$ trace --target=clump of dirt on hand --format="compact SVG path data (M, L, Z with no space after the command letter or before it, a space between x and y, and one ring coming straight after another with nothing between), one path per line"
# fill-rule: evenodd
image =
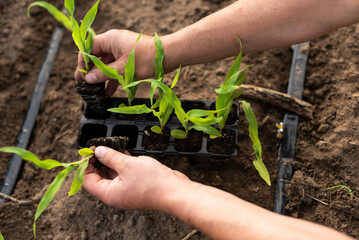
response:
M112 137L109 137L93 138L87 141L86 147L90 147L95 146L95 147L100 146L105 146L111 148L115 150L123 153L128 145L129 139L128 137L120 136L116 136ZM94 168L99 168L103 167L102 163L101 163L97 160L94 165L96 167Z
M84 80L82 78L80 81L76 82L75 87L76 91L84 100L90 108L94 111L96 115L101 116L105 115L106 111L105 104L105 83L89 84Z

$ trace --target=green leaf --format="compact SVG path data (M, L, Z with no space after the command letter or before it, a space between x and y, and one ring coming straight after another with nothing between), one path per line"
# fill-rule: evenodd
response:
M132 83L134 78L135 70L135 47L137 46L135 45L131 52L130 53L128 57L127 63L123 66L125 66L125 83L126 85ZM138 37L136 41L136 44L139 40L142 34L142 32Z
M182 130L178 129L175 129L171 131L171 134L174 138L179 139L183 139L187 138L186 132Z
M84 73L87 74L89 72L83 69L79 69L79 71Z
M221 94L225 94L233 92L239 88L240 88L240 86L232 85L224 85L220 84L220 88L216 89L215 90L216 93Z
M72 37L76 45L81 52L85 52L85 43L81 36L80 29L80 28L77 22L73 17L72 19L73 29L72 33Z
M72 16L74 15L75 6L74 1L75 0L65 0L64 3L65 7L69 13L71 17Z
M36 221L49 204L52 200L54 196L59 190L60 189L63 182L70 172L76 168L76 166L72 166L70 167L65 169L61 171L50 185L40 202L38 206L35 214L33 226L34 235L36 238Z
M250 104L245 101L241 101L243 109L245 113L245 115L249 123L249 134L253 144L252 146L254 150L254 152L256 156L256 160L252 161L255 167L259 173L261 177L265 180L268 185L271 185L270 178L268 171L265 166L262 160L262 155L261 144L258 135L258 124Z
M157 98L155 102L151 107L151 109L155 109L159 107L160 103L160 100L158 99Z
M24 149L16 147L2 147L4 148L0 148L0 151L3 152L9 153L13 153L18 155L25 160L33 162L36 165L41 168L47 169L48 170L59 166L66 167L70 166L72 164L61 163L55 160L51 159L41 160L34 154Z
M92 32L89 32L88 36L86 40L85 46L86 50L85 48L86 53L89 53L90 54L92 50L93 46L94 38L94 36Z
M151 129L154 133L161 134L162 134L162 130L161 127L157 126L152 126Z
M78 151L79 155L86 157L92 154L94 154L93 150L89 148L83 148Z
M202 117L210 115L214 115L217 111L213 110L209 110L197 109L193 109L191 110L190 110L186 113L187 117Z
M212 136L218 137L222 136L221 135L217 129L211 126L207 125L194 125L189 128L189 129L193 129L192 128L197 130L198 131L202 131Z
M82 185L84 177L84 172L87 167L88 167L89 159L88 159L85 161L80 165L79 166L75 174L74 180L71 186L71 188L68 194L70 196L71 196L77 193L80 189Z
M122 86L124 84L123 79L123 78L117 71L117 70L111 67L106 65L98 58L97 57L83 52L84 55L88 56L91 60L96 66L96 67L100 69L104 74L113 79L117 79Z
M200 117L190 117L187 119L197 125L212 125L217 123L221 120L218 118L217 118L213 115L207 117L206 118Z
M240 89L239 91L234 94L232 98L235 99L239 97L244 91L244 89Z
M179 78L179 77L181 66L180 66L175 77L173 81L172 80L171 89L173 89L174 88Z
M86 35L94 20L96 16L98 8L98 4L99 2L98 0L86 14L81 24L80 31L82 39L85 39L86 37Z
M156 52L155 61L155 75L158 80L161 79L163 79L164 75L164 69L162 64L163 62L164 57L164 53L162 43L160 39L157 34L156 32L154 37L155 43Z
M56 20L64 25L68 30L72 31L72 22L71 18L70 18L64 14L53 5L47 2L43 1L38 1L29 5L29 6L27 9L27 15L30 19L30 9L34 6L38 6L43 8L47 10Z
M0 231L0 240L4 240L4 238L2 234L1 233Z
M117 108L112 108L108 109L108 111L117 113L128 114L138 114L149 113L153 111L153 110L149 108L144 104L140 105L130 106L127 107L121 106Z
M242 55L242 51L240 51L235 61L229 70L226 76L224 83L227 84L227 80L231 78L233 74L234 74L239 71L239 70L241 63Z

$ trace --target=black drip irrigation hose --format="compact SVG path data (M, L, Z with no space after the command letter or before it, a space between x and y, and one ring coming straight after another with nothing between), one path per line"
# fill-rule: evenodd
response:
M274 200L274 206L273 211L280 214L289 215L289 213L285 208L288 202L288 197L286 193L286 187L293 175L293 168L292 164L295 154L295 149L299 116L291 113L285 113L283 123L283 138L282 138L279 150L279 157L278 170L276 180L276 188ZM294 49L287 93L288 94L301 99L304 85L308 55L310 44L311 43L307 42L305 43L294 45Z
M54 62L56 57L59 46L61 42L64 30L60 27L56 27L52 36L48 50L44 61L39 74L37 80L30 103L23 125L18 136L16 146L22 148L26 149L28 145L29 141L36 119L40 106L41 100ZM13 154L10 160L6 175L0 192L7 195L11 195L20 171L22 164L22 158L17 155ZM0 197L0 207L5 200L3 197Z

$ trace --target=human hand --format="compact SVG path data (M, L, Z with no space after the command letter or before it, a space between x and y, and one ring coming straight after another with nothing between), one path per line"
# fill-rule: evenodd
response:
M127 61L128 56L134 47L139 34L137 33L125 30L110 30L106 32L95 36L93 47L91 54L100 58L106 65L110 66L118 71L120 75L124 75L124 65ZM154 76L154 63L156 52L154 38L150 36L142 34L140 39L136 46L135 55L135 75L139 80L152 77ZM76 81L84 79L91 84L103 82L107 80L110 80L107 87L106 95L111 96L116 90L118 86L118 81L111 79L99 70L96 66L90 67L90 71L86 74L78 70L81 69L85 69L85 66L82 54L79 52L78 59L78 66L74 76Z
M129 153L124 154L103 146L95 148L95 155L98 160L107 167L101 169L97 169L90 163L88 168L86 169L83 183L83 187L91 194L102 200L105 204L116 207L126 209L151 209L163 211L166 199L173 194L172 190L176 191L182 182L191 182L184 174L173 170L163 165L153 158L145 156L134 157L129 155Z

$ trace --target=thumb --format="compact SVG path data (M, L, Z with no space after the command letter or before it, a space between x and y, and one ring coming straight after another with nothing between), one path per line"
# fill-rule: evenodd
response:
M118 173L119 173L128 160L132 157L119 152L107 147L101 146L100 146L95 149L95 155L98 160L103 164L109 168L112 169Z
M105 81L111 79L111 78L103 73L99 68L95 67L93 69L88 72L85 76L85 79L87 83L92 84L100 83ZM121 64L119 60L116 61L106 65L114 69L121 75L122 75L122 72L120 68L121 66Z

